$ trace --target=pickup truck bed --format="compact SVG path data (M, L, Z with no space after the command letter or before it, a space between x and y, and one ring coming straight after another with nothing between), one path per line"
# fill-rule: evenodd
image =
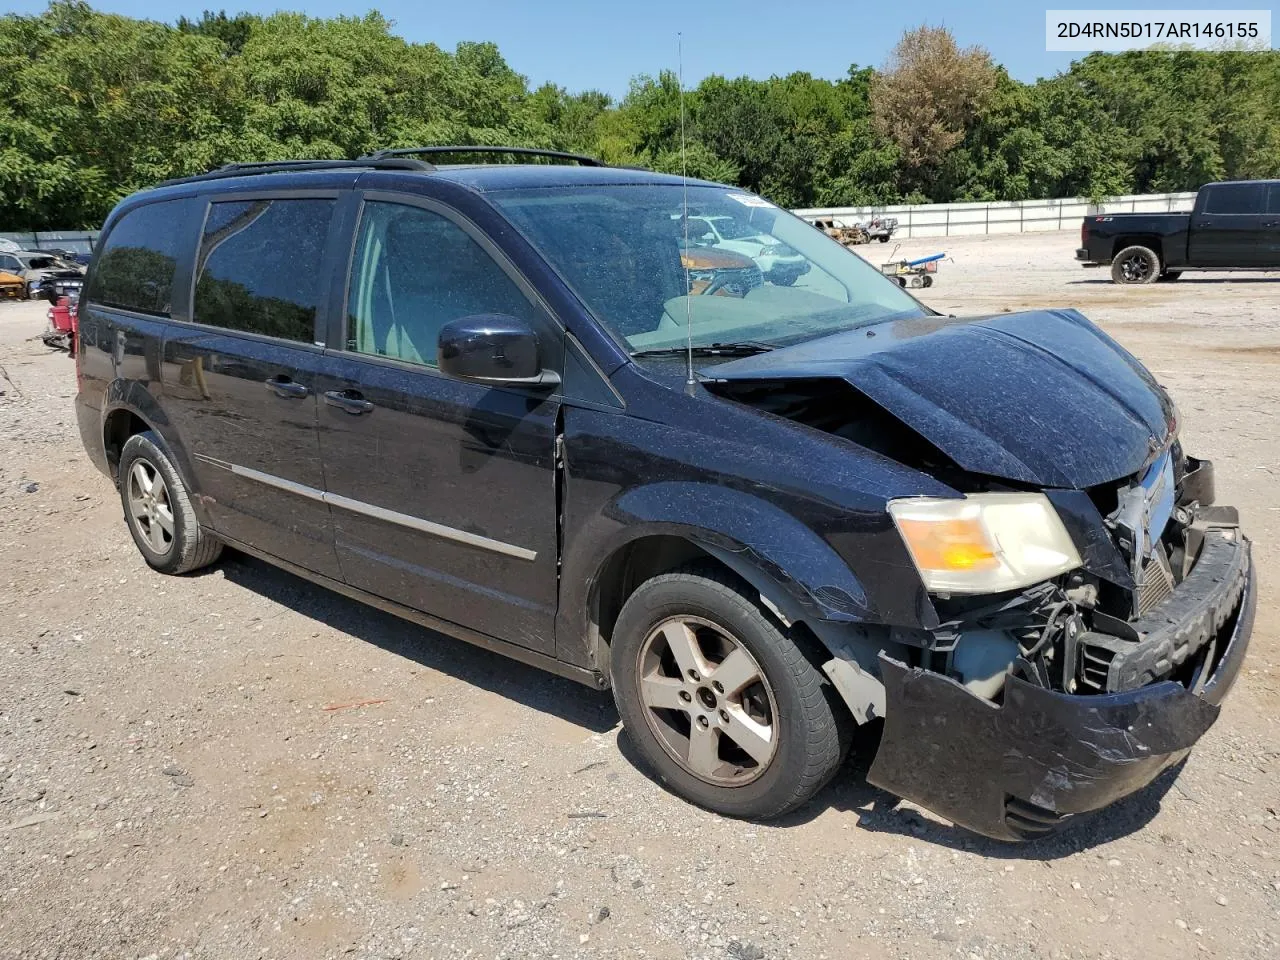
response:
M1076 259L1087 266L1111 265L1112 279L1118 283L1148 283L1159 279L1174 280L1185 270L1280 270L1280 181L1250 181L1209 184L1201 188L1190 213L1098 214L1085 217Z

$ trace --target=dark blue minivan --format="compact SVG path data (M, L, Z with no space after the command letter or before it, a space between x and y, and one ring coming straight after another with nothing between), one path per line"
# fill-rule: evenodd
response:
M726 815L767 819L804 803L838 772L857 724L883 727L869 780L988 837L1032 839L1141 787L1182 758L1214 721L1245 655L1256 603L1250 551L1233 508L1214 505L1213 466L1182 451L1175 405L1139 362L1075 310L960 318L936 313L813 226L743 190L539 151L449 147L382 152L355 160L234 165L130 196L107 219L80 305L77 414L88 454L118 485L128 527L148 564L173 575L213 563L226 545L408 619L602 689L610 688L638 756L677 794ZM436 166L427 159L464 153L528 161Z

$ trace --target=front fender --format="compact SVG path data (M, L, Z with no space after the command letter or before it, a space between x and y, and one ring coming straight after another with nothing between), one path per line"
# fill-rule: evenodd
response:
M768 597L789 620L862 621L872 614L865 589L835 551L813 531L775 505L733 488L687 481L660 482L627 491L611 504L608 511L629 530L671 533L687 537L730 566Z

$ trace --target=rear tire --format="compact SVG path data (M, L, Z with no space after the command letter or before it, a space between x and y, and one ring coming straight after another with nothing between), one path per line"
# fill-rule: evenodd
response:
M212 533L200 526L192 505L188 489L164 448L158 435L151 430L131 436L124 444L119 461L119 486L126 522L134 541L147 563L158 572L173 575L187 573L211 564L219 558L224 546Z
M797 644L756 602L754 591L715 565L698 564L650 579L635 590L622 609L613 634L611 668L615 701L628 734L645 764L674 792L697 805L728 816L755 819L774 818L803 804L831 779L842 763L852 736L854 722L825 676L806 657Z
M1161 268L1160 257L1150 248L1140 245L1133 245L1123 249L1114 257L1111 267L1111 276L1114 283L1127 285L1148 284L1154 282L1159 278Z

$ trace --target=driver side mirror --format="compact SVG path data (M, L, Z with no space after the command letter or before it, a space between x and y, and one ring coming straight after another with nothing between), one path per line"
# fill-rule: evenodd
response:
M460 380L492 385L554 386L560 383L560 376L554 371L544 369L537 335L525 321L506 314L482 314L458 318L441 328L438 339L437 361L439 370L446 375Z

